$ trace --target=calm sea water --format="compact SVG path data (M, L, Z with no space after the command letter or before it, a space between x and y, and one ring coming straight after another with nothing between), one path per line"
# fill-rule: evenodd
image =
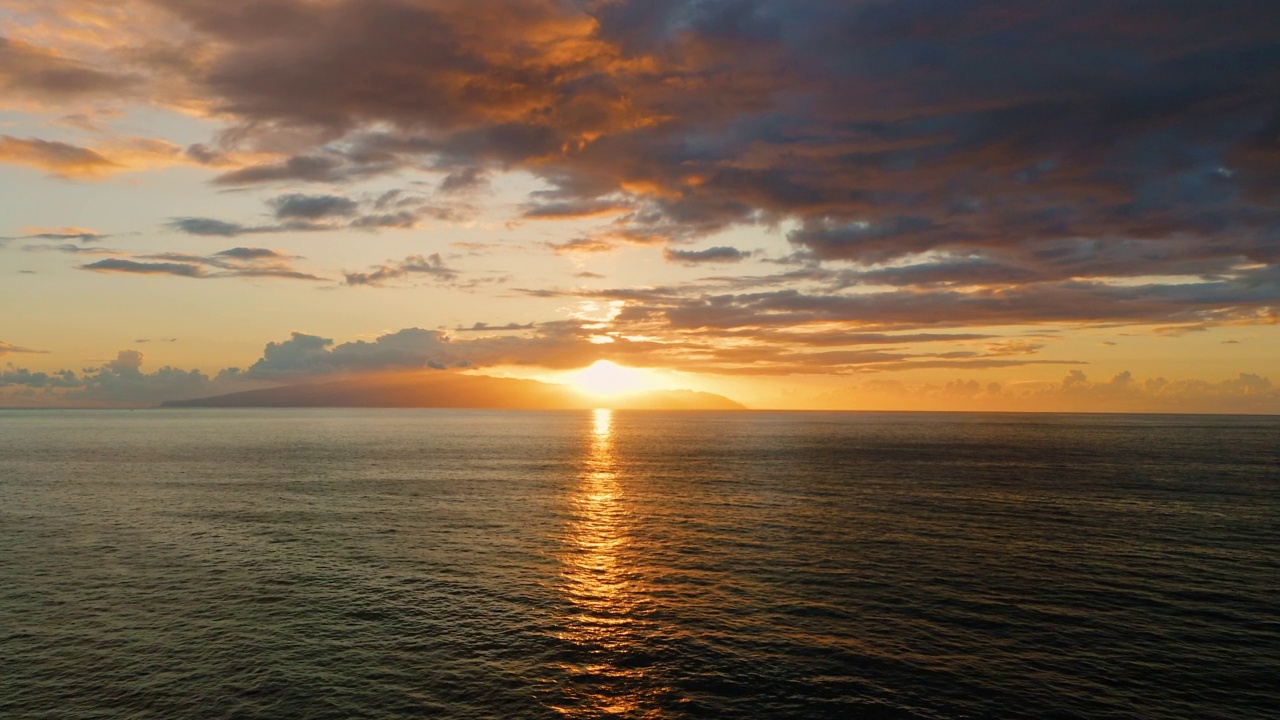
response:
M1263 718L1280 709L1280 418L1143 416L289 410L0 412L0 716L16 718L604 718Z

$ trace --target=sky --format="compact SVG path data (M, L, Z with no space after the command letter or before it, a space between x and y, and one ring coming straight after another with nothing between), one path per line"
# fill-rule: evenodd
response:
M131 406L316 380L412 370L534 379L589 387L604 376L630 387L718 392L752 408L1280 413L1280 10L1266 0L0 0L0 406Z

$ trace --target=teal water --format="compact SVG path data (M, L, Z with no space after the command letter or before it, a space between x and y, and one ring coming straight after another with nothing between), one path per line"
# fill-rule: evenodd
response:
M0 716L18 718L556 718L1265 718L1280 703L1280 417L280 410L0 411Z

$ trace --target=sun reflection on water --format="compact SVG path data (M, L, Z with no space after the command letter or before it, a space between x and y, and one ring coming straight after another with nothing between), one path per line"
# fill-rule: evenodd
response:
M569 717L597 717L603 714L630 717L661 717L646 701L644 669L628 659L642 650L640 638L645 610L636 570L628 559L631 523L625 506L614 441L613 411L599 408L593 414L578 487L571 501L572 518L565 528L562 570L563 590L573 610L565 618L563 636L581 651L580 660L566 668L575 678L575 706L557 708Z

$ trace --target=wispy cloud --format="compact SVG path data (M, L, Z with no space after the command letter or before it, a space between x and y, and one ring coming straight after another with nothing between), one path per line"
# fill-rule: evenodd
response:
M320 282L328 279L296 268L291 262L298 257L263 248L236 247L206 256L181 253L166 253L135 256L131 258L109 258L80 266L81 269L102 273L145 275L168 275L196 279L241 278L274 278Z
M361 286L384 287L389 281L416 276L426 277L442 282L449 282L458 279L458 272L448 267L437 252L427 256L419 255L411 255L400 261L389 261L366 272L351 272L345 274L345 283L350 286Z
M0 340L0 356L12 354L41 354L47 351L36 350L15 345Z
M185 163L186 159L179 147L161 139L141 137L111 137L96 147L88 147L62 141L0 135L0 163L22 165L46 171L57 177L79 180L97 180L119 173L155 169Z
M0 163L7 163L24 165L47 171L58 176L72 178L94 178L120 170L121 166L94 150L58 141L51 141L32 138L23 139L0 134Z
M668 248L664 249L664 257L667 261L690 265L694 265L710 263L736 263L750 257L751 253L742 251L732 247L719 246L701 250L683 250Z
M46 244L33 244L24 246L23 250L27 252L54 252L77 255L116 255L123 254L119 251L101 247L76 245L63 243L54 245Z
M246 235L292 232L321 232L354 229L367 230L420 228L427 219L453 223L469 219L472 209L459 203L440 205L425 197L396 190L384 193L376 198L359 200L337 195L310 195L295 193L278 196L267 201L273 220L267 223L249 224L199 216L175 217L165 225L169 229L193 236L230 238Z

